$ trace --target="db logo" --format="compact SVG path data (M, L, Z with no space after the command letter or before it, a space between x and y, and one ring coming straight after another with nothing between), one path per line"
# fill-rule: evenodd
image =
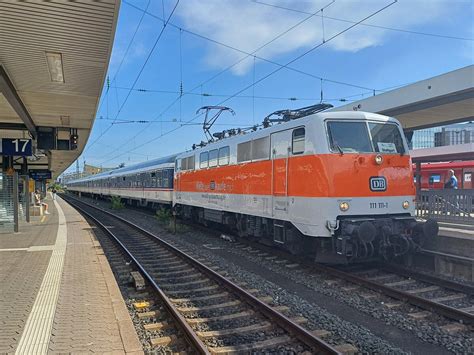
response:
M370 191L386 191L387 185L387 183L385 177L371 177L369 180Z

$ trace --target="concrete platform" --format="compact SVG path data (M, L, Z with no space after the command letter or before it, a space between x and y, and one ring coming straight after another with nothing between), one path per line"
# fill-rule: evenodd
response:
M474 258L474 230L468 228L471 226L462 227L455 225L448 225L445 224L441 225L438 237L430 241L424 248L436 251L459 256L471 258Z
M474 282L474 230L469 226L465 226L450 224L440 224L440 228L439 235L435 238L429 241L422 247L425 251L417 256L415 264L420 265L427 265L437 273L446 276L459 278L467 281Z
M78 213L58 197L57 201L47 200L51 214L40 217L32 217L32 222L28 225L23 225L19 234L0 234L0 330L0 353L36 354L57 353L81 353L86 352L139 354L143 352L125 304L106 258L89 225Z

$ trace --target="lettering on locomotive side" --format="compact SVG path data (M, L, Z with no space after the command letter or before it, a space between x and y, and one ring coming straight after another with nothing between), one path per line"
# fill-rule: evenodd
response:
M227 192L227 193L232 191L232 185L224 183L217 183L214 181L210 181L210 183L206 184L200 181L199 181L195 183L195 187L197 191L205 191L209 190L219 192Z
M206 199L210 201L214 200L221 201L222 201L226 200L227 196L225 195L218 194L214 194L204 193L205 194L201 194L201 198Z
M370 177L369 182L369 186L371 191L386 191L387 187L387 183L385 177L381 177L377 176L378 177Z

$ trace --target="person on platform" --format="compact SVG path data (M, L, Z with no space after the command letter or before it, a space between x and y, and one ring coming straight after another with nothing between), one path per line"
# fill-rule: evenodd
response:
M52 196L53 200L56 200L57 189L56 191L55 187L53 187L51 191L52 192Z
M37 188L34 195L35 201L35 205L40 206L44 206L45 211L44 213L49 215L50 213L48 210L48 204L42 201L40 192Z
M446 182L444 187L450 189L458 189L458 181L454 173L454 170L450 169L448 173L449 174L449 178Z

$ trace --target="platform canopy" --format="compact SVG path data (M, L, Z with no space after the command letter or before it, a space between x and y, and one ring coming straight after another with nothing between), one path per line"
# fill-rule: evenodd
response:
M412 159L413 163L421 162L439 162L458 161L460 160L465 161L470 160L474 160L474 143L467 143L465 144L452 145L429 148L410 150L410 155Z
M0 2L0 138L32 138L34 156L28 158L28 169L50 169L55 177L65 170L82 152L89 136L93 123L104 83L112 48L119 8L119 0L92 1ZM70 135L76 132L78 137L78 145L77 149L36 149L38 136L43 127L55 128L57 138L65 142L70 140ZM15 157L15 162L22 162L22 157Z
M402 124L405 129L412 130L444 125L453 123L469 121L474 119L474 65L472 65L424 80L390 91L332 109L332 111L359 110L378 113L397 118Z

